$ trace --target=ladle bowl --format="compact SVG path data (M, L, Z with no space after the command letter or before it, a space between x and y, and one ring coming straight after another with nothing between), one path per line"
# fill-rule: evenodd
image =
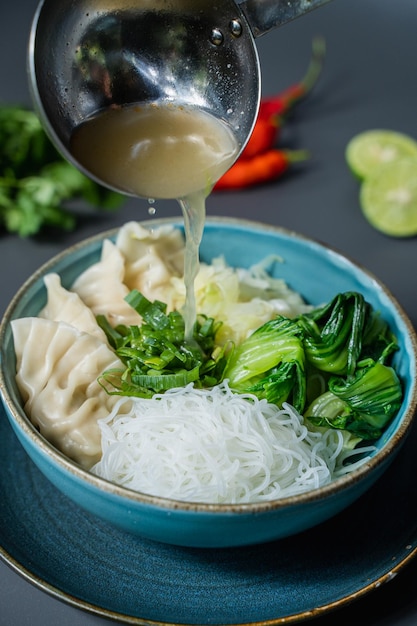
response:
M78 126L101 110L133 104L172 104L200 109L227 123L234 134L238 147L236 158L243 149L253 129L259 105L261 88L259 60L254 38L330 0L248 0L239 4L232 0L215 3L199 0L43 0L36 11L30 35L28 65L29 79L35 107L50 138L65 157L92 178L107 186L126 193L127 189L115 187L115 183L99 179L78 162L71 149L71 136Z

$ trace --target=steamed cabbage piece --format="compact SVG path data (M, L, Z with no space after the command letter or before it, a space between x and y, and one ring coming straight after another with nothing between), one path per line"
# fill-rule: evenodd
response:
M110 411L116 400L97 384L97 379L104 370L121 367L121 363L113 353L96 321L96 315L105 314L110 324L141 324L140 316L125 302L124 297L133 289L137 289L151 300L159 299L167 303L169 310L181 309L185 300L185 290L182 278L184 261L184 240L181 231L170 226L149 230L133 221L120 228L116 242L104 240L100 260L82 273L69 290L62 286L58 275L50 274L44 278L47 291L47 304L37 318L25 318L12 322L17 364L17 383L23 399L26 414L45 437L66 455L88 469L99 459L101 447L100 433L96 422ZM239 343L263 323L273 318L278 313L291 317L311 309L298 295L290 290L283 281L270 278L262 264L248 270L229 268L220 257L210 265L202 263L195 284L197 311L223 321L217 340L221 343L228 340ZM39 334L45 340L36 341Z
M301 295L289 289L284 280L272 278L266 269L281 260L277 257L263 260L260 264L247 269L228 267L223 257L213 259L210 264L202 262L194 285L197 312L223 322L216 339L220 345L229 340L239 343L262 324L280 314L291 318L313 308L304 302ZM167 304L167 310L181 310L185 302L185 285L183 279L184 257L184 239L182 233L171 226L162 227L151 231L146 229L136 222L128 222L119 232L115 245L125 259L125 272L123 281L129 290L136 289L151 301L157 299Z
M216 336L217 342L221 345L230 340L237 344L241 343L247 337L257 328L279 314L291 318L312 308L306 305L299 294L289 289L284 281L270 277L266 271L267 263L247 269L236 269L228 267L222 257L213 260L211 266L202 262L195 283L196 305L197 311L222 322L222 325ZM185 300L185 288L182 279L173 277L172 282L175 291L173 301L175 308L181 309ZM275 259L269 261L274 264Z

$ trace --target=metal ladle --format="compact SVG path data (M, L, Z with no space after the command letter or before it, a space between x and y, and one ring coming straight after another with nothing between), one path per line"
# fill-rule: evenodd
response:
M260 69L255 38L330 1L327 0L190 0L43 0L39 5L33 20L29 44L28 70L32 94L35 107L48 134L62 154L82 171L105 186L116 187L85 170L71 152L70 139L74 129L94 114L109 107L140 103L172 103L199 108L227 122L234 132L240 151L244 148L255 123L261 95ZM126 193L124 188L116 190Z

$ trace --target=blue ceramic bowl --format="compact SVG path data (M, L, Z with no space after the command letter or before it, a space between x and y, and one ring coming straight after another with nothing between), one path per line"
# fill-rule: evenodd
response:
M392 295L373 275L330 248L292 232L270 226L240 220L213 218L207 220L200 255L205 262L223 254L230 266L250 266L272 253L284 259L279 268L280 277L313 304L328 302L337 292L357 290L380 312L398 338L400 349L396 355L396 367L405 389L404 403L397 416L377 443L377 451L370 461L352 473L310 493L265 503L238 505L215 505L186 503L137 493L110 483L87 472L59 452L40 435L24 414L15 380L15 357L10 322L17 318L36 315L45 304L46 295L42 277L52 271L60 274L63 285L68 288L80 273L99 259L103 238L115 236L115 232L107 232L72 247L41 267L20 289L9 306L0 327L1 360L0 369L0 389L6 412L16 435L32 460L53 484L81 507L129 532L155 540L183 546L222 547L245 545L283 538L308 529L332 517L363 495L385 471L401 448L410 430L417 403L416 373L417 341L411 323ZM151 220L144 224L156 226L173 220ZM174 222L181 229L182 221Z

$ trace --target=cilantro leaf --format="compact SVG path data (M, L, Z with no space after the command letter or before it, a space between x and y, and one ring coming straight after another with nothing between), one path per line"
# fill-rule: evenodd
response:
M0 227L24 237L36 235L45 227L50 226L64 230L73 230L77 223L76 217L65 204L72 200L79 199L98 210L114 210L120 207L124 200L124 196L106 189L87 177L58 153L46 134L35 112L21 106L0 104Z

